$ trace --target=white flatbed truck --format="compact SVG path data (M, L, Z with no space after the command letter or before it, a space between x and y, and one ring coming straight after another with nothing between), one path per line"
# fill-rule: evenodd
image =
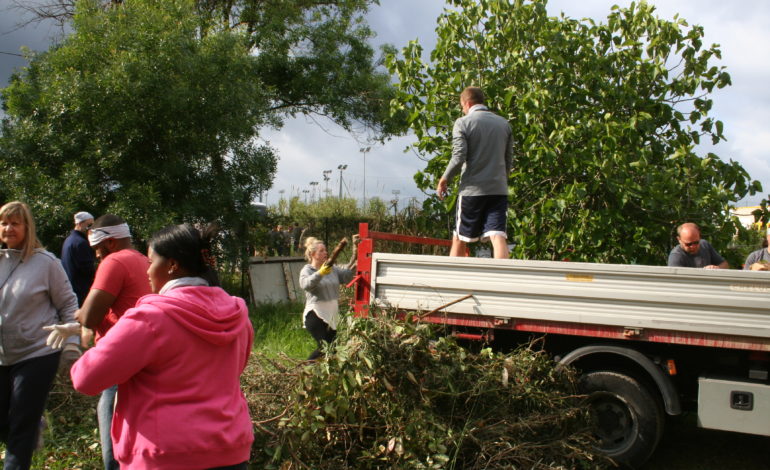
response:
M445 245L450 241L369 231L367 224L361 224L354 307L356 315L367 315L371 305L403 311L433 312L423 316L421 320L446 325L462 338L525 343L539 336L544 348L559 364L570 365L581 371L581 384L596 415L601 449L618 462L638 468L652 455L663 433L665 414L678 415L685 411L696 412L700 427L770 436L770 273L745 271L544 261L503 260L374 252L375 240Z

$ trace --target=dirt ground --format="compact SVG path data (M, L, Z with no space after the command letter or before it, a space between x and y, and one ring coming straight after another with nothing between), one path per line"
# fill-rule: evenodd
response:
M770 470L770 437L703 429L697 427L695 415L686 415L681 417L669 418L666 424L667 428L654 456L641 470Z

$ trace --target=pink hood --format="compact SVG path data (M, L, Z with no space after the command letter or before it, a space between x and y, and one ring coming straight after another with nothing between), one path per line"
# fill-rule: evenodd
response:
M227 295L223 290L217 287L185 286L171 289L163 295L153 294L147 295L139 299L135 308L140 308L145 305L158 308L181 326L208 342L217 345L225 345L236 339L243 329L250 325L244 321L244 314L248 319L247 308L243 299Z

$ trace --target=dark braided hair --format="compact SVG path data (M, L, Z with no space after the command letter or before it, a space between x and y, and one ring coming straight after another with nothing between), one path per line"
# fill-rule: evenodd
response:
M160 256L177 261L180 267L193 276L203 277L212 286L220 286L219 280L214 268L214 259L211 253L212 240L219 228L214 224L209 224L202 232L189 224L167 226L153 234L148 245Z

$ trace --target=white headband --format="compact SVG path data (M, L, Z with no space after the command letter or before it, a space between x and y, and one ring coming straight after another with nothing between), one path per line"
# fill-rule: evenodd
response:
M96 228L90 230L88 237L90 246L93 247L105 240L111 238L120 239L132 237L127 222L119 225Z

